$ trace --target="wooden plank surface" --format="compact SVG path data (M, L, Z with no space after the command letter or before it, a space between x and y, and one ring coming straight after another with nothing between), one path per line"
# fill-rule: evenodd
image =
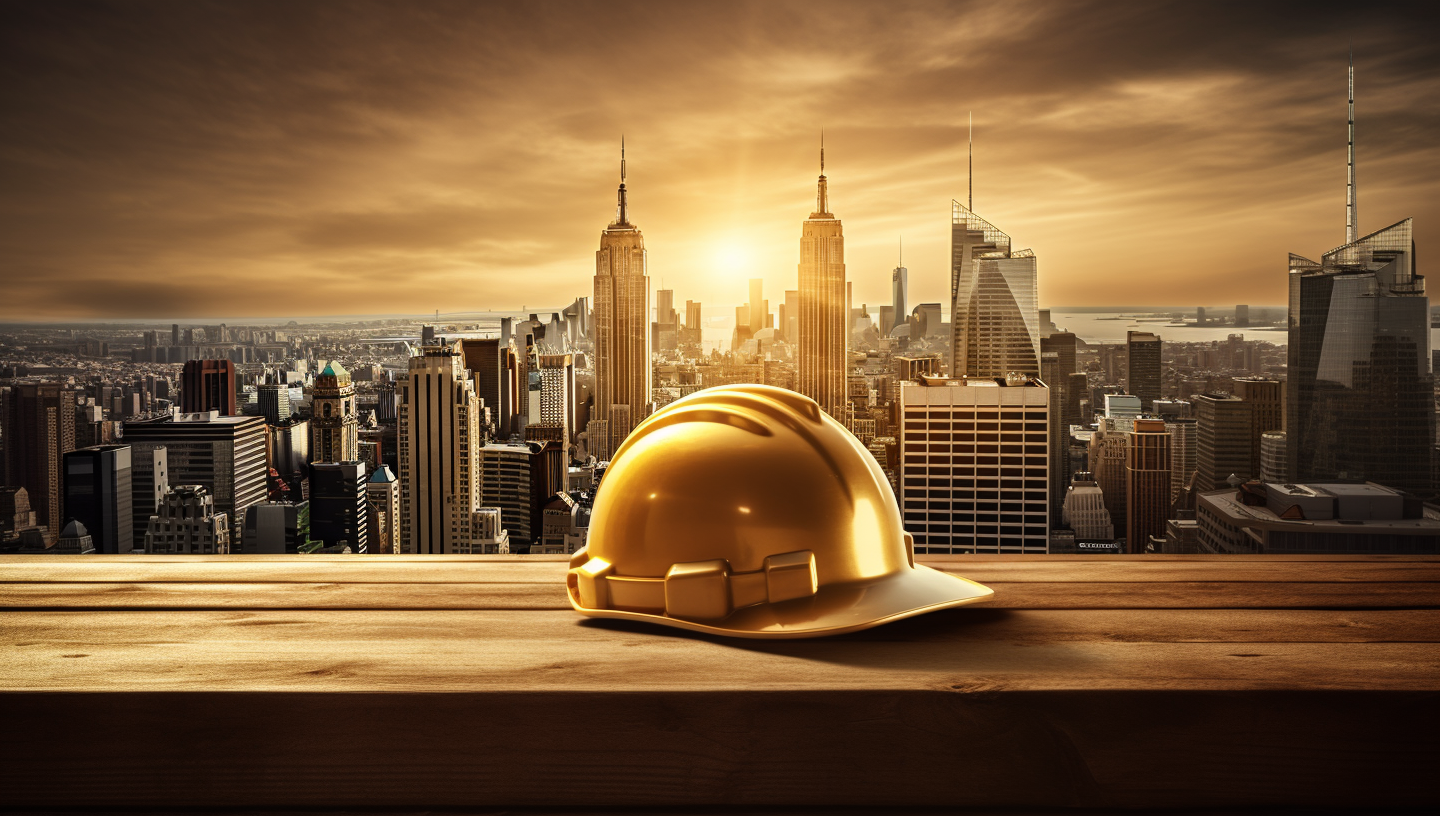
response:
M585 620L568 608L561 585L564 557L36 557L0 558L0 721L19 738L0 741L0 787L6 807L353 808L698 808L1352 808L1440 806L1433 775L1440 747L1440 559L1419 557L953 557L928 561L996 588L996 600L831 639L747 642L634 623Z
M296 690L347 692L402 688L412 681L430 691L525 690L561 692L579 686L591 689L697 691L724 689L907 689L974 687L996 690L1137 689L1245 690L1269 688L1280 682L1312 689L1440 690L1440 652L1424 640L1440 622L1437 610L1386 613L1379 616L1292 612L1260 617L1237 612L1157 612L1138 626L1127 623L1125 613L976 610L941 612L911 623L844 637L777 642L694 636L643 624L583 621L571 612L448 612L440 626L428 611L115 612L10 612L0 622L0 646L13 657L0 666L0 688L25 691Z
M188 558L167 561L155 556L100 556L73 558L34 556L0 558L0 584L33 582L56 583L96 582L163 583L246 582L287 583L561 583L567 566L563 557L540 557L535 560L480 561L473 557L433 557L427 561L411 557L330 557L318 560L296 557L244 557L205 561ZM1151 561L1144 558L1095 556L1084 560L1049 561L1047 556L1032 556L1002 561L921 558L919 562L981 582L1135 583L1140 582L1241 582L1440 583L1440 557L1421 560L1355 561L1236 561L1236 556L1212 556L1202 560Z
M505 609L570 610L560 582L529 583L300 583L270 582L236 583L127 582L59 583L32 582L0 584L0 609L436 609ZM1434 606L1440 594L1440 584L1415 582L1357 584L1350 582L1307 583L1295 582L1021 582L985 581L997 593L984 608L1019 609L1386 609Z

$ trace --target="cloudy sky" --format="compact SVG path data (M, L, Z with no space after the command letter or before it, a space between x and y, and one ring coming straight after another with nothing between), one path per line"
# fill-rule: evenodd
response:
M626 135L633 220L644 230L654 285L716 306L745 300L745 278L765 277L768 294L795 287L800 223L813 208L819 133L824 129L832 209L843 221L856 302L885 303L901 237L915 300L942 300L948 291L949 200L966 196L967 114L975 115L974 209L1038 255L1042 305L1283 304L1288 250L1314 257L1344 241L1345 55L1353 42L1357 69L1360 223L1366 233L1413 215L1422 260L1440 237L1440 15L1429 5L1109 2L997 3L521 3L197 2L8 4L0 54L0 318L255 316L445 312L561 304L590 291L599 233L614 215L620 134Z

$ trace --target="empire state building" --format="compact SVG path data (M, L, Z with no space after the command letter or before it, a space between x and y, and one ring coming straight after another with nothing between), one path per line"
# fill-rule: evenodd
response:
M628 220L624 149L622 139L621 172L616 219L602 232L594 279L595 403L588 431L591 452L602 460L610 458L634 427L649 414L653 405L651 395L652 376L651 367L649 282L643 236L639 228Z
M799 344L798 391L816 401L825 412L849 428L846 411L847 398L848 336L843 234L841 221L829 212L827 182L824 172L824 153L822 144L820 174L817 187L817 209L803 222L798 271L799 281Z

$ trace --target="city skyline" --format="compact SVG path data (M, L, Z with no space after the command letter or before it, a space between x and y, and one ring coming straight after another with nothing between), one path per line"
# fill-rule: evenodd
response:
M610 214L615 144L624 131L655 284L708 304L741 303L750 277L777 293L795 287L794 212L808 212L815 135L823 125L847 226L847 266L856 304L885 304L902 234L913 301L944 300L949 278L947 201L965 197L967 117L975 111L975 209L1021 235L1047 261L1039 279L1040 304L1285 302L1284 260L1289 247L1343 244L1346 56L1354 41L1361 235L1414 215L1421 247L1437 222L1432 191L1440 153L1426 138L1440 92L1432 21L1416 7L1386 6L1358 21L1321 9L1293 19L1281 5L1246 12L1244 31L1222 30L1240 7L1120 9L1087 5L864 8L806 28L784 25L802 12L794 5L740 6L735 14L658 6L572 7L572 15L428 4L415 8L285 9L279 6L130 6L110 11L27 8L4 35L5 98L16 126L0 138L8 293L0 320L142 319L237 315L346 315L519 309L541 292L585 293L596 223ZM595 46L590 25L627 25L627 49ZM690 60L698 30L718 42L706 60ZM1178 249L1183 258L1153 275L1154 258ZM1050 43L1044 59L1032 59L1027 39ZM1107 252L1123 222L1127 252ZM1124 36L1123 56L1105 49Z

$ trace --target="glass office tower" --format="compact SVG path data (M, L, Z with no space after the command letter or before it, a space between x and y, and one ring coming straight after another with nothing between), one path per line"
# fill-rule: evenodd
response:
M1327 252L1319 263L1291 254L1290 259L1288 376L1287 385L1287 459L1290 479L1298 482L1331 479L1368 480L1423 496L1433 495L1431 470L1435 427L1429 333L1429 302L1422 276L1416 274L1411 218Z
M1040 376L1039 326L1036 257L1030 249L1011 252L1011 238L957 202L952 200L952 340L950 364L952 376L1001 377L1013 373Z

